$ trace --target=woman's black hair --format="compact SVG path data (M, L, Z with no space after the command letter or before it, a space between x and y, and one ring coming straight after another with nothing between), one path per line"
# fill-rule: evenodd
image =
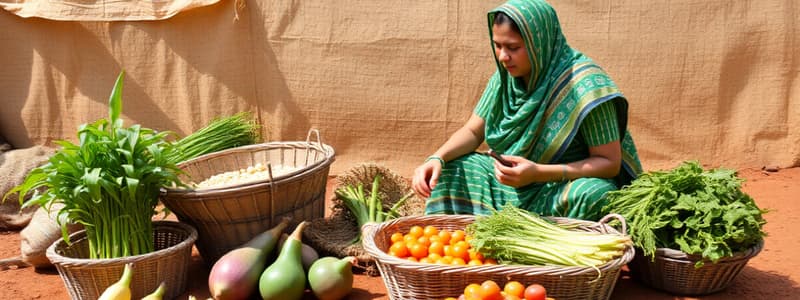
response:
M496 12L494 15L493 21L493 25L499 25L510 24L512 30L519 34L521 34L521 32L517 25L508 15L503 12Z

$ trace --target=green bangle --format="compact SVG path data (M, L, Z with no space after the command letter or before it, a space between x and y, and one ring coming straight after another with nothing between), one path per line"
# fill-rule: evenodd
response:
M441 157L433 155L426 158L424 162L427 162L431 160L435 160L439 161L442 167L446 166L445 165L445 162Z
M567 180L567 166L568 165L564 164L562 166L562 176L561 180L562 182Z

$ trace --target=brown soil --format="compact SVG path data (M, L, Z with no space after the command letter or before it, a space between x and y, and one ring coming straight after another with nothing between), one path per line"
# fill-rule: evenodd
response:
M624 271L613 292L612 299L646 299L650 300L667 299L796 299L800 293L800 255L796 256L792 252L800 248L800 238L790 232L794 230L793 225L800 223L800 218L796 212L800 211L800 202L797 198L800 193L800 168L792 168L773 173L767 173L760 170L742 170L739 175L747 180L743 189L754 198L760 207L768 209L766 230L769 235L766 239L764 249L759 255L752 259L728 289L711 295L693 298L675 296L648 288L635 281ZM64 285L56 271L42 271L31 268L24 268L0 271L0 289L3 299L69 299ZM385 287L380 277L370 277L357 274L354 286L354 290L348 299L388 299ZM208 296L206 283L208 271L196 253L190 267L189 290L178 299L187 299L189 293L203 299ZM0 237L0 258L17 256L19 252L19 232L1 232Z

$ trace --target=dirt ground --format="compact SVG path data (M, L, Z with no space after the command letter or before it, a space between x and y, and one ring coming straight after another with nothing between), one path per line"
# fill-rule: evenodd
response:
M765 239L765 247L759 255L752 259L727 290L698 298L674 296L648 288L630 278L625 269L614 290L611 299L657 300L662 299L797 299L800 294L800 255L795 255L800 246L800 235L791 232L800 221L797 212L800 212L800 168L791 168L772 173L767 173L760 170L740 170L740 176L746 179L744 190L754 198L759 206L771 210L765 217L768 222L765 228L769 236ZM24 268L0 271L0 299L69 299L68 293L56 270L42 271L31 268ZM348 299L388 299L385 287L380 278L357 275L352 293ZM202 299L208 296L207 285L207 276L208 272L196 252L191 265L188 291L178 299L187 299L189 293ZM19 255L19 232L0 232L0 259Z

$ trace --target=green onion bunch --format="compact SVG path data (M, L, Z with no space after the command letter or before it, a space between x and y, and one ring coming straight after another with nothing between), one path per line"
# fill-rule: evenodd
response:
M214 119L206 126L177 141L174 143L175 149L167 158L172 162L176 164L202 155L227 149L241 146L254 144L260 141L259 127L249 112L241 112L234 115Z
M397 209L403 205L412 194L411 192L399 200L387 210L384 210L384 205L383 201L379 195L379 190L381 175L376 175L373 180L369 196L365 196L364 185L359 183L357 186L348 185L339 188L335 190L336 197L341 200L355 218L359 228L368 223L373 222L379 223L399 217ZM360 242L360 229L359 233L352 243Z
M502 209L490 215L478 217L473 223L467 226L466 231L472 238L470 242L471 246L488 257L492 257L505 264L576 266L596 267L624 254L625 249L632 244L630 237L620 234L609 234L576 230L571 225L554 223L528 211L507 204Z

